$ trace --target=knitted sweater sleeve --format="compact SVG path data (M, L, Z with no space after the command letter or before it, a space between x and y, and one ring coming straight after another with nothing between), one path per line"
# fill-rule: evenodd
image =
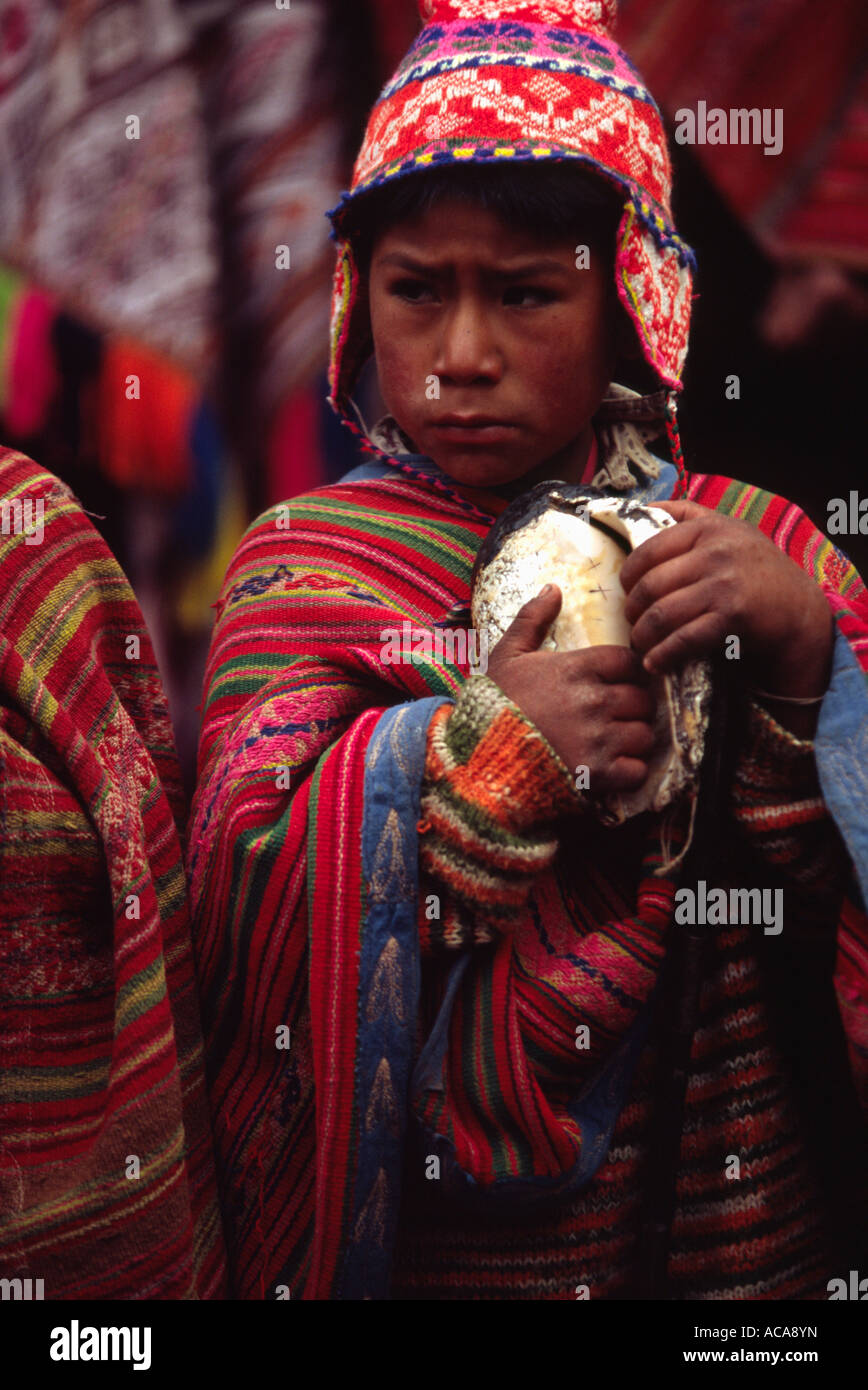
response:
M467 679L454 705L438 709L429 725L425 774L422 785L420 830L420 937L423 953L484 943L517 921L537 875L550 866L559 848L554 821L582 805L568 769L546 739L490 678L480 675Z
M731 811L737 825L750 842L755 852L794 882L811 898L839 895L848 870L848 856L836 826L826 806L819 782L812 741L798 739L753 699L748 704L746 732L737 757L731 787Z
M545 738L491 679L477 675L466 682L453 708L445 705L431 720L421 801L419 933L423 954L484 944L518 921L536 877L552 864L558 849L556 818L581 809L582 800L565 765ZM731 784L731 812L756 853L815 898L838 894L847 866L847 853L822 797L811 741L797 739L756 702L751 702Z

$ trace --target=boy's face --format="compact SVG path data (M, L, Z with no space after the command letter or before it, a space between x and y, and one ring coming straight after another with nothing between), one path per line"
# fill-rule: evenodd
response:
M556 477L572 483L581 479L592 437L590 422L611 380L615 361L615 303L606 258L591 245L588 268L577 268L576 246L584 244L580 225L570 238L553 240L504 225L494 213L458 200L444 199L428 212L390 227L374 241L369 278L370 315L381 392L386 407L417 447L460 484L485 488ZM462 429L439 423L452 413L464 417L485 416L502 423L495 427ZM432 376L439 381L439 398L432 399Z

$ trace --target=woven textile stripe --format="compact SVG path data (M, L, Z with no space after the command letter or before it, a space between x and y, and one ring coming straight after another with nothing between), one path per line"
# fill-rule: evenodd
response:
M179 827L184 809L168 714L149 638L130 587L116 562L68 489L28 459L5 449L0 454L0 498L44 508L42 540L5 526L0 538L0 961L3 1025L0 1035L0 1274L44 1278L46 1298L213 1298L224 1293L224 1250L218 1209Z

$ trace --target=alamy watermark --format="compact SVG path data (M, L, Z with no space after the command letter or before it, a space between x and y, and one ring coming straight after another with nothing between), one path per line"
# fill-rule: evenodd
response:
M469 665L473 672L486 673L488 664L488 644L486 635L471 628L417 628L405 620L401 628L386 628L381 631L380 640L383 644L380 651L380 660L385 664L415 664L422 661L447 662L454 665Z
M695 889L681 888L675 892L675 924L683 925L763 925L765 935L778 935L783 929L783 889L731 888L728 893L724 888L707 888L706 880L699 880Z
M25 535L25 545L39 545L44 537L44 499L17 499L0 499L0 535Z
M151 1365L151 1327L111 1327L81 1326L77 1319L72 1319L69 1326L55 1326L51 1332L50 1358L55 1361L125 1361L133 1363L133 1370L148 1370Z
M868 1301L868 1277L861 1278L858 1270L851 1269L848 1273L848 1279L840 1278L834 1278L828 1281L827 1286L830 1301L850 1300L855 1301Z
M851 488L847 499L839 497L831 498L827 503L828 520L827 529L829 535L868 535L868 497L861 497L857 490Z
M30 1278L14 1277L12 1278L0 1278L0 1301L39 1301L44 1300L44 1278Z
M705 101L699 101L695 111L691 108L681 108L676 111L674 137L676 143L694 145L764 145L764 156L781 154L783 142L783 108L709 108Z

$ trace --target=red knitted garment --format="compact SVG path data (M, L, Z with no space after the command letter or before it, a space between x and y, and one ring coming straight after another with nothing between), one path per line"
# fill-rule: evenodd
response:
M179 828L184 804L168 713L150 641L132 591L109 550L67 487L22 455L2 449L0 460L0 838L0 1276L42 1280L45 1299L215 1298L225 1293L225 1259L218 1211Z

